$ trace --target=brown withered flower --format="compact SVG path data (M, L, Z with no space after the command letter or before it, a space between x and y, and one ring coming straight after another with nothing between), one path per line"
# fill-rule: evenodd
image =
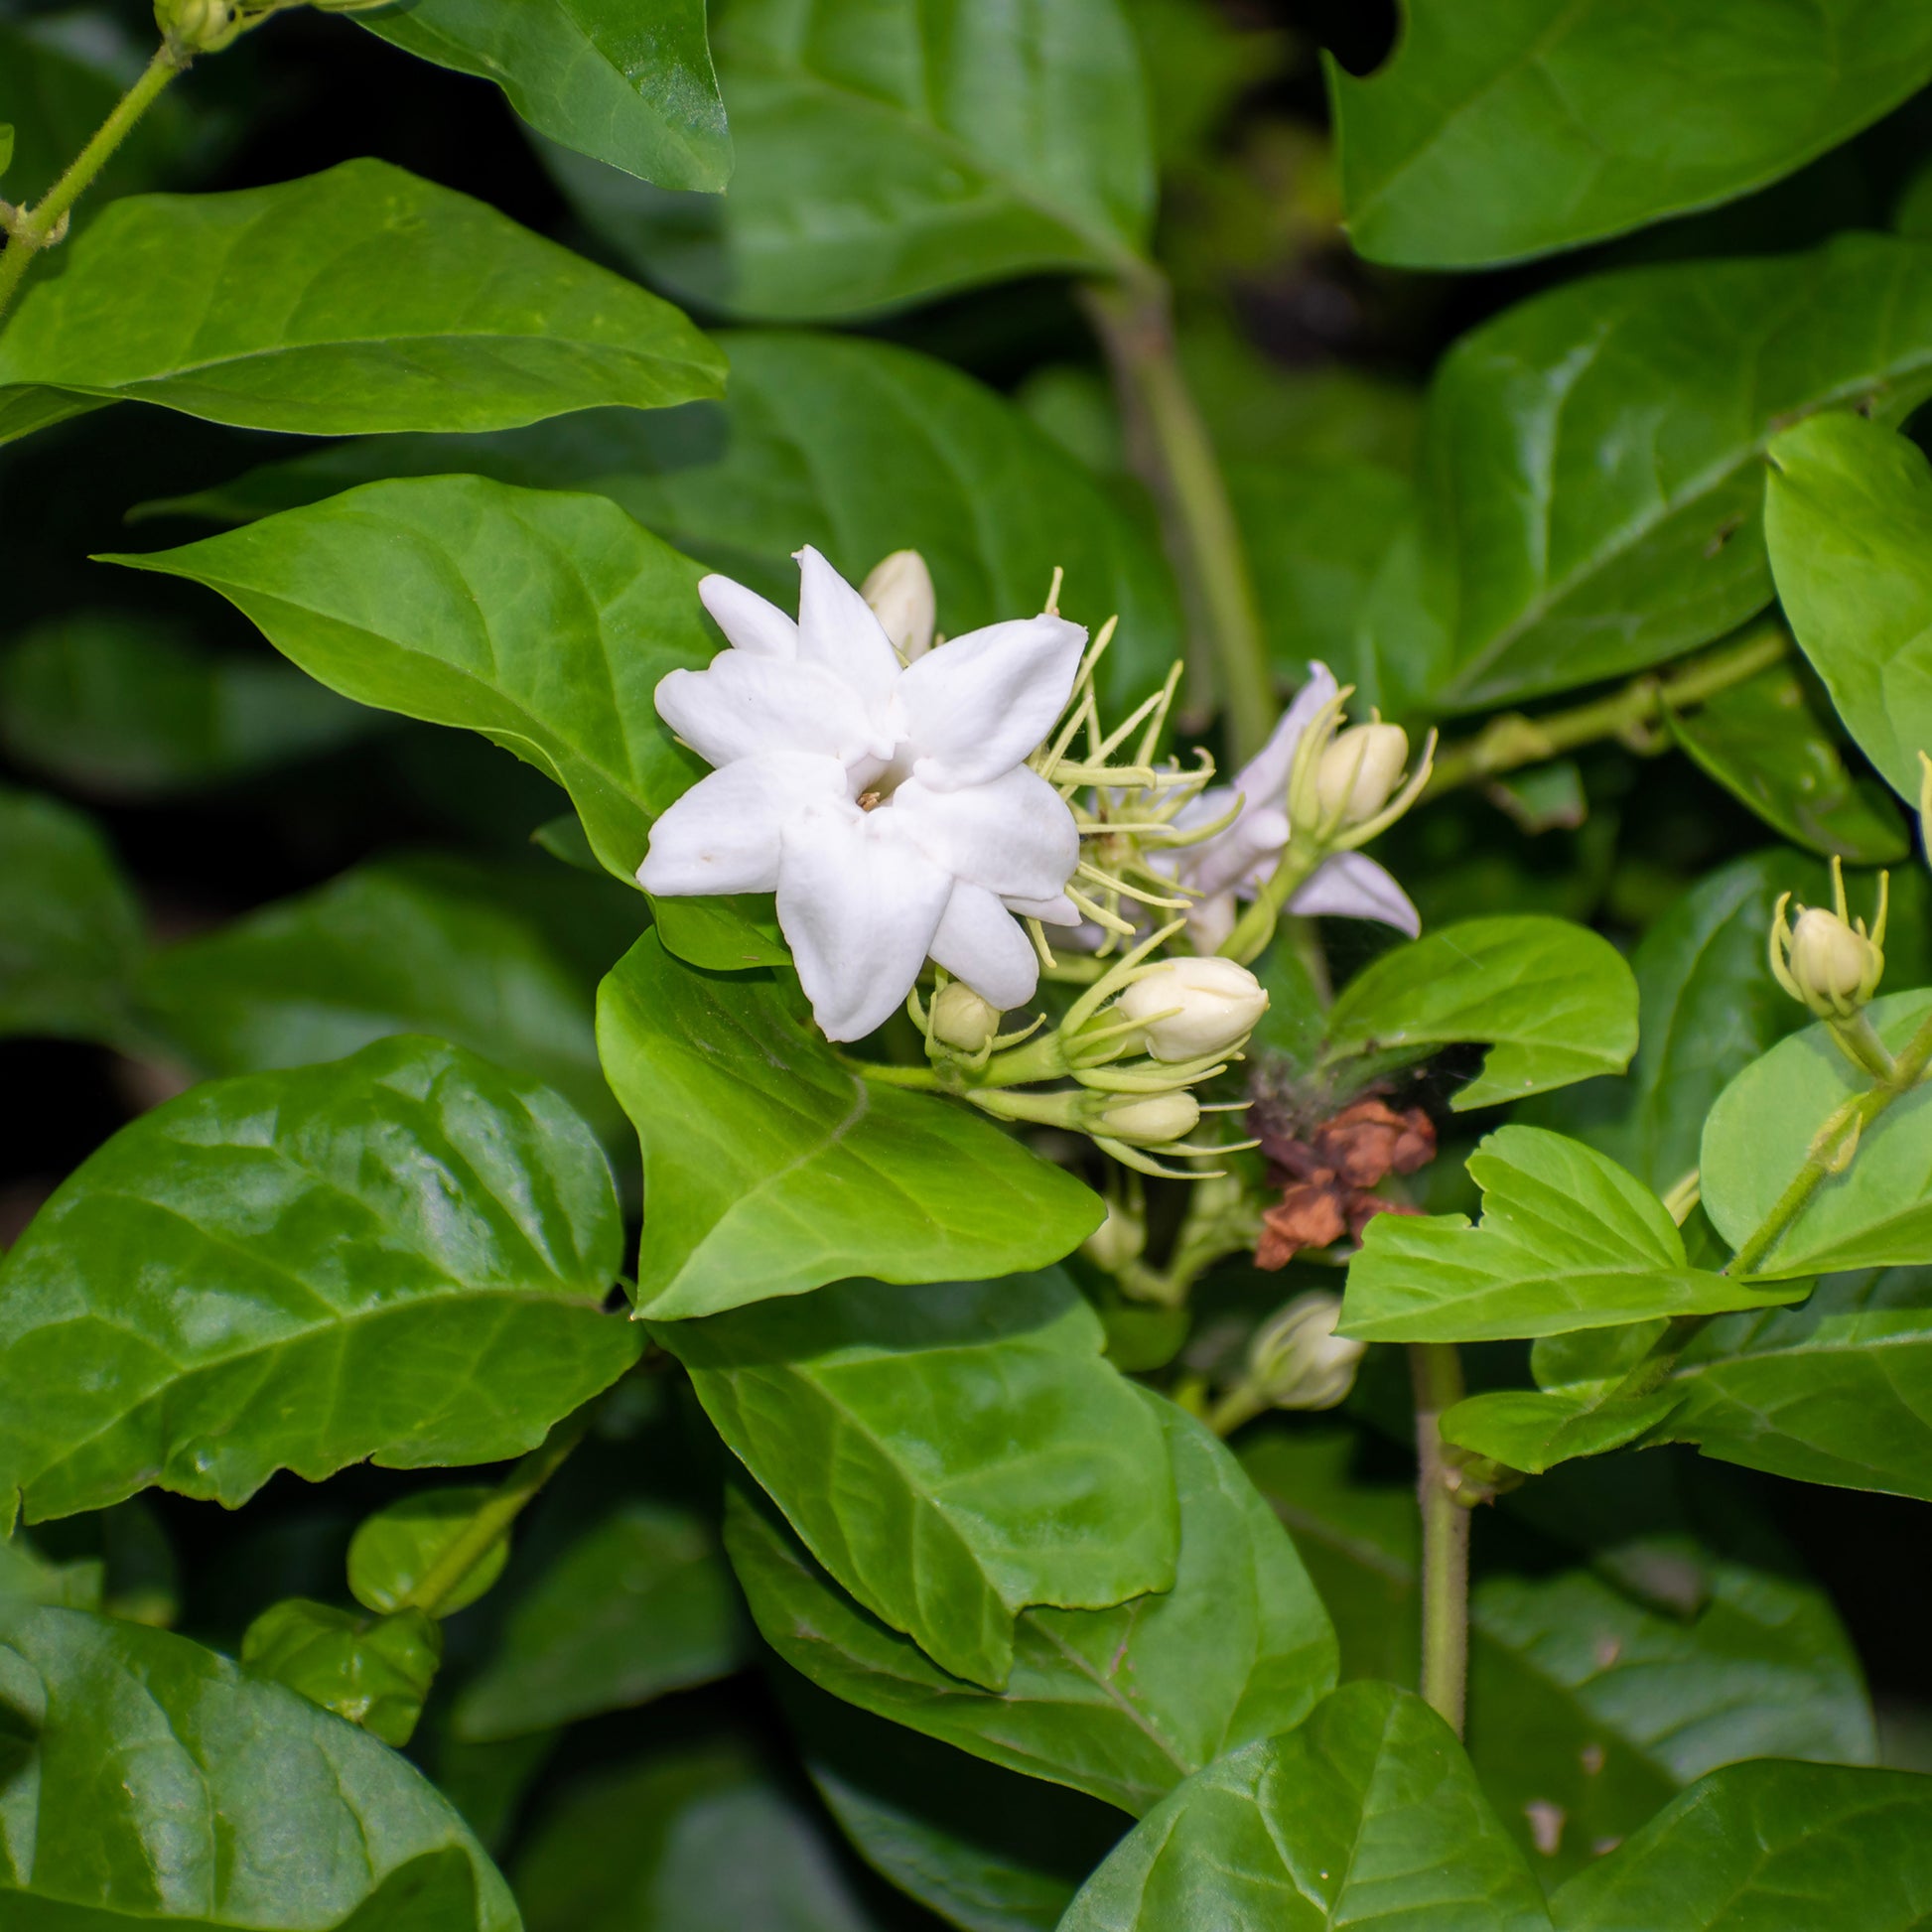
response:
M1259 1268L1272 1271L1284 1267L1301 1249L1332 1246L1345 1234L1358 1242L1368 1221L1383 1212L1413 1213L1417 1211L1370 1191L1391 1173L1407 1175L1433 1160L1437 1143L1433 1124L1422 1108L1394 1109L1378 1096L1361 1098L1315 1124L1288 1126L1265 1104L1257 1106L1251 1121L1269 1165L1269 1183L1282 1188L1281 1200L1262 1212L1263 1230L1254 1255Z

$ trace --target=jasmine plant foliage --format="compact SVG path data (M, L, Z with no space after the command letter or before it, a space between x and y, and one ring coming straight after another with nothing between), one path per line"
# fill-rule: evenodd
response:
M105 1932L1919 1932L1932 1921L1932 25L1908 0L0 0L0 1929Z

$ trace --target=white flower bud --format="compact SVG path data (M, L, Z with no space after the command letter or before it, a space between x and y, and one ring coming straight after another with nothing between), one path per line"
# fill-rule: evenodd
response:
M1837 914L1824 908L1810 907L1800 913L1791 932L1788 968L1806 1005L1821 1019L1849 1019L1867 1002L1883 962L1877 948Z
M986 1046L998 1032L1001 1013L962 981L952 980L934 995L931 1010L931 1035L946 1045L964 1052L976 1053Z
M1146 1146L1160 1146L1183 1139L1198 1124L1201 1109L1193 1095L1182 1088L1164 1093L1114 1098L1101 1110L1095 1131L1121 1141Z
M1250 1344L1248 1357L1249 1377L1258 1394L1277 1408L1312 1410L1332 1408L1346 1399L1367 1344L1359 1340L1337 1337L1333 1332L1342 1311L1340 1298L1317 1291L1303 1295L1290 1303L1257 1331Z
M1140 1258L1146 1245L1146 1228L1144 1218L1128 1210L1119 1201L1110 1201L1103 1224L1082 1244L1082 1251L1098 1265L1110 1273L1118 1274Z
M1116 1005L1119 1018L1146 1022L1143 1036L1147 1053L1162 1061L1182 1061L1228 1053L1240 1047L1268 1007L1269 997L1251 971L1229 959L1209 956L1173 958L1129 986Z
M1400 727L1379 722L1352 727L1339 733L1322 754L1316 776L1317 808L1323 825L1334 821L1344 828L1364 823L1380 812L1398 782L1409 756L1408 735Z
M877 565L865 580L860 592L897 649L908 663L926 652L932 645L936 620L936 595L929 569L919 551L908 549L894 552Z

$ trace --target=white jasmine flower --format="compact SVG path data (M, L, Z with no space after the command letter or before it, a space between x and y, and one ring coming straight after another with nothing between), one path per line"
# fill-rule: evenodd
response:
M1086 637L1084 628L1049 615L992 624L903 663L872 610L818 552L802 549L798 621L743 586L713 574L698 593L731 643L704 671L674 670L656 686L656 709L680 738L716 767L657 820L637 880L654 896L775 892L777 915L819 1027L833 1040L859 1039L885 1022L904 1001L928 956L1002 1012L1027 1004L1037 986L1037 957L1016 914L1070 925L1079 917L1063 890L1078 861L1078 828L1064 800L1025 762L1056 722L1068 699Z
M1206 790L1178 815L1181 826L1208 823L1225 815L1240 796L1244 801L1238 817L1221 832L1197 845L1175 849L1167 859L1178 881L1201 895L1188 915L1190 939L1201 952L1214 952L1235 928L1237 899L1252 899L1272 873L1291 835L1285 796L1296 751L1304 731L1336 695L1337 683L1324 664L1311 663L1311 676L1261 751L1231 784ZM1288 900L1288 911L1367 918L1392 925L1412 937L1420 932L1420 916L1412 902L1385 869L1356 851L1344 851L1327 858Z

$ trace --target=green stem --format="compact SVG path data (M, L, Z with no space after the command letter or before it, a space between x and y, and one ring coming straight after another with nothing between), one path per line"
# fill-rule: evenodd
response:
M1269 944L1286 903L1327 854L1312 845L1290 843L1275 871L1243 912L1232 933L1220 948L1220 954L1243 964L1251 963Z
M1205 715L1217 693L1232 760L1242 763L1262 748L1279 714L1258 603L1242 539L1212 443L1184 377L1175 351L1170 288L1151 270L1130 280L1085 290L1085 306L1109 357L1127 426L1130 459L1154 492L1163 517L1167 544L1191 612L1188 710Z
M1782 624L1774 620L1754 627L1742 637L1684 664L1662 676L1647 673L1602 699L1533 719L1517 712L1495 717L1475 737L1438 752L1425 798L1530 764L1542 762L1586 745L1609 739L1636 740L1657 726L1667 709L1681 711L1703 703L1780 661L1789 651L1789 638Z
M1207 1427L1223 1440L1259 1415L1270 1406L1265 1396L1251 1384L1244 1382L1231 1390L1212 1407L1205 1418Z
M188 64L171 44L165 44L156 52L142 75L124 95L43 201L34 207L18 209L8 223L10 239L0 255L0 317L4 315L34 255L58 239L60 225L78 199L156 98Z
M539 1448L522 1457L395 1607L399 1610L414 1608L433 1615L504 1534L515 1519L586 1437L596 1404L589 1404L557 1425Z
M1422 1615L1422 1695L1460 1737L1463 1732L1467 1679L1470 1511L1456 1500L1454 1473L1440 1430L1441 1416L1463 1396L1463 1376L1454 1345L1419 1343L1409 1347L1415 1398L1419 1469L1418 1492L1423 1534Z

